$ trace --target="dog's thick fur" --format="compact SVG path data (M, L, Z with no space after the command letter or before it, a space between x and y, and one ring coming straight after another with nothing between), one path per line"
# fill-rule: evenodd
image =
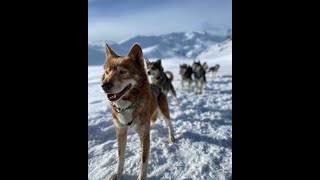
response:
M220 66L221 65L217 64L214 66L209 68L208 72L211 73L211 76L214 77L218 71L220 67Z
M191 85L193 81L192 77L193 71L192 72L192 67L186 64L180 64L180 69L179 73L181 76L181 90L184 86L184 82L188 82L188 89L190 92L191 88Z
M196 94L201 93L202 93L202 90L203 86L206 82L206 72L202 66L200 62L201 61L194 61L192 65L192 68L194 76L195 86L195 90ZM199 86L200 83L200 88Z
M207 70L209 67L205 61L202 65L202 66L205 71L207 71Z
M164 72L164 70L161 64L161 59L158 60L154 62L150 62L147 58L146 60L147 70L147 74L151 76L151 82L159 87L160 87L166 96L167 96L169 92L171 94L174 96L177 103L178 105L179 103L179 101L176 95L175 89L174 88L172 84L173 76L173 74L169 71Z
M174 137L171 123L167 98L159 89L158 93L151 89L144 66L144 62L142 50L138 44L134 44L126 56L118 56L106 43L106 51L107 57L104 65L103 66L105 72L102 77L102 88L108 97L112 111L113 120L116 130L116 134L118 145L118 163L116 169L108 178L109 180L120 179L122 175L125 161L125 153L127 137L128 127L134 128L140 138L142 151L140 170L138 178L140 180L147 178L147 171L150 146L150 124L156 122L158 110L161 112L168 126L169 136L169 141L174 142Z

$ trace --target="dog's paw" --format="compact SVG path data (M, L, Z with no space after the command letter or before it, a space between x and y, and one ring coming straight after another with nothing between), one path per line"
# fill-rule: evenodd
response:
M171 143L175 141L175 139L173 135L171 136L169 136L168 140L169 138L169 142L171 142Z
M108 180L120 180L121 176L121 174L116 173L118 172L114 172L110 175L109 176L107 179Z

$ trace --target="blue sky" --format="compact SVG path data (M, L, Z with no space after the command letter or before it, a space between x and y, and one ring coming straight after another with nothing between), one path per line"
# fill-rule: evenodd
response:
M103 41L105 40L118 41L129 38L136 35L155 35L164 34L172 32L201 31L205 30L212 33L221 34L225 32L225 30L232 27L232 0L148 0L88 0L88 41Z

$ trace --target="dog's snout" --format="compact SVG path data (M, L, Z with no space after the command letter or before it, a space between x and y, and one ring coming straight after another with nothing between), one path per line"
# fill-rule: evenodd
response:
M147 74L150 75L150 71L147 71Z
M108 82L106 83L101 86L104 91L106 91L111 89L113 85L112 82Z

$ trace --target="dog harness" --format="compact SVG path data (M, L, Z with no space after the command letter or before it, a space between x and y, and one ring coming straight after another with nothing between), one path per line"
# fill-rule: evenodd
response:
M156 95L158 101L160 100L161 94L161 87L160 89L157 85L151 84L150 85L151 94L152 92L155 96ZM133 104L132 104L126 108L120 108L116 107L114 103L112 103L112 106L114 110L118 113L122 113L120 112L127 110L136 106L141 102L139 101L137 102ZM127 124L129 127L132 124L135 119L135 117L132 121Z
M115 106L116 105L112 103L112 106L114 110L118 113L122 113L121 112L129 109L132 108L136 107L140 102L139 100L138 102L137 102L133 104L132 104L126 108L119 108ZM132 124L135 119L134 117L132 120L132 121L127 124L129 126Z
M157 101L159 101L161 96L161 92L162 92L161 88L154 84L150 84L150 89L152 93L156 95L157 99Z
M132 104L126 108L122 108L124 109L116 107L115 104L112 104L113 107L116 112L119 113L128 109L132 107Z
M157 85L156 84L163 86L159 88L165 89L163 88L165 88L165 85L167 76L166 75L163 71L158 77L153 77L154 83L153 81L153 85Z

